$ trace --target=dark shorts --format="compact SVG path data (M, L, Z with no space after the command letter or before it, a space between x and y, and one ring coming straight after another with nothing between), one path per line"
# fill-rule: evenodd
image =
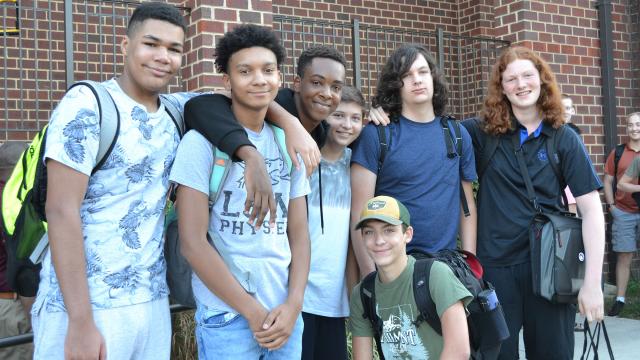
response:
M509 360L518 359L519 355L519 333L522 328L527 360L573 360L574 344L574 325L576 310L575 305L567 304L554 304L533 294L531 272L531 263L527 263L503 267L484 267L484 278L493 284L504 311L507 324L511 336L502 345L499 359Z
M345 318L340 318L326 317L308 313L302 312L304 324L304 329L302 339L302 360L322 360L326 359L347 360L347 350L345 324Z

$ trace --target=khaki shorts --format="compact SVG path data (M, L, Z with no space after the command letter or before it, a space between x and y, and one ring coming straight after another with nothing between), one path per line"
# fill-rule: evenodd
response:
M640 213L631 213L621 210L616 207L612 207L610 211L613 218L612 231L612 250L615 252L635 252L637 249L637 244L640 232Z
M27 333L31 331L31 325L28 317L24 310L20 300L14 300L0 299L0 338L10 337ZM24 360L31 359L33 355L33 345L31 343L0 349L0 359L5 360Z

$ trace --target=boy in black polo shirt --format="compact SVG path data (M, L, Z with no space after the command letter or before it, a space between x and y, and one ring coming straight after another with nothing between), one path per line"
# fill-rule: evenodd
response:
M529 246L528 227L536 212L528 198L523 176L520 172L515 151L523 151L527 168L540 206L547 211L559 210L561 186L548 161L558 161L564 179L575 196L578 207L583 218L583 234L586 253L586 275L578 297L579 308L589 321L603 319L603 296L600 285L604 244L604 220L598 192L602 185L577 134L563 127L564 120L559 90L549 66L537 55L524 47L511 47L502 54L493 69L481 120L468 120L463 123L470 133L479 164L487 163L486 170L479 166L480 184L478 198L478 230L477 253L484 267L484 277L494 285L502 304L511 337L502 343L500 359L518 359L518 334L523 327L527 359L573 359L575 304L554 304L533 294ZM497 146L489 163L482 158L491 137L497 137ZM547 154L545 143L555 132L557 154Z

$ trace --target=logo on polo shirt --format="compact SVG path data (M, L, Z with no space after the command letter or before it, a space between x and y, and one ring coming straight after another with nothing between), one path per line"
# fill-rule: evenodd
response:
M537 156L540 161L547 162L548 160L547 154L545 149L540 149L537 154Z

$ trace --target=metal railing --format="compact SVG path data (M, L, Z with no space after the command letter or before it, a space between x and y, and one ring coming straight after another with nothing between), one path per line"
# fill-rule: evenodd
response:
M459 118L477 114L480 108L491 68L501 50L511 43L507 41L490 38L460 36L444 32L440 29L434 32L410 30L369 25L355 20L351 22L330 21L284 16L273 16L273 27L280 36L288 52L288 57L283 67L285 84L292 83L295 73L295 64L300 53L309 46L316 44L333 45L347 57L347 82L361 89L367 100L374 95L379 72L390 54L403 43L419 43L425 45L436 56L449 81L451 93L448 111Z
M0 73L3 78L0 82L0 114L4 119L0 124L0 141L31 139L47 122L55 106L75 79L106 80L120 73L123 61L118 48L126 29L128 19L140 1L110 0L54 0L46 2L36 1L0 1L0 42L2 57L0 61ZM182 89L182 81L177 77L169 87L170 91ZM187 17L190 13L190 8L178 7Z

